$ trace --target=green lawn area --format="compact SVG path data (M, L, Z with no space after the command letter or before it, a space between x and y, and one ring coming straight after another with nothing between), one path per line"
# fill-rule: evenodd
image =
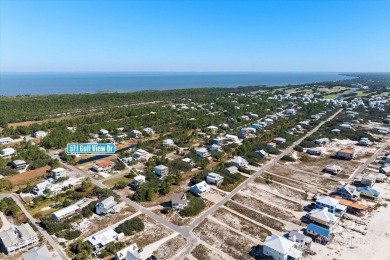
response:
M55 201L51 199L48 199L43 201L39 204L40 205L33 208L29 208L28 210L30 214L31 214L34 218L36 214L41 215L37 217L39 218L50 214L53 212L58 210L58 208L50 208L49 210L41 211L43 208L48 207L52 204L56 203L55 202Z
M104 184L109 187L112 187L117 183L121 181L123 181L129 183L133 180L132 178L128 178L124 176L118 176L120 177L113 178L103 182L103 184Z

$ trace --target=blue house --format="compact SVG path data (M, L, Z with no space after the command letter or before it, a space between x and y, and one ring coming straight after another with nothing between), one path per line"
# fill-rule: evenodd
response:
M364 196L375 199L377 199L381 193L376 190L372 188L368 187L358 187L357 189L363 197Z
M317 236L325 239L326 240L330 240L331 236L330 230L320 226L313 223L311 223L307 226L306 231L307 233L313 235L313 236Z

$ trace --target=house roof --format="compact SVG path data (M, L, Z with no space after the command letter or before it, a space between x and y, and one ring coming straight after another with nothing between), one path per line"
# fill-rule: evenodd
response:
M35 247L27 252L23 254L23 259L26 260L52 260L53 258L53 257L46 246L45 244L44 246L40 247Z
M155 166L155 169L164 170L164 169L168 169L168 167L163 165L159 165Z
M193 186L191 187L196 187L198 190L203 191L205 191L208 187L209 189L209 185L204 181L203 181L201 182L200 182L196 184Z
M114 229L108 228L104 230L103 230L92 235L86 239L89 242L94 246L101 244L102 246L106 245L111 242L115 241L115 240L118 235L118 233L113 230Z
M52 213L56 218L60 218L65 215L69 213L73 212L77 210L79 210L79 206L75 204L73 204L69 206L59 210L53 213Z
M96 164L98 167L104 167L109 166L115 164L111 161L109 160L105 160L103 161L102 161Z
M138 247L136 243L135 243L123 249L116 253L116 259L121 260L127 259L136 260L141 259L139 254L138 251Z
M235 166L231 166L225 169L231 173L237 172L238 170L239 169Z
M338 217L337 217L333 214L329 212L327 208L324 208L320 209L316 209L312 210L309 214L310 214L310 218L315 218L323 221L327 223L334 223L338 221Z
M327 229L323 227L317 225L313 223L310 223L307 227L307 231L311 231L320 235L324 237L328 237L330 233L329 229Z
M355 150L353 149L341 149L337 152L341 152L350 154L354 154L355 152Z
M223 175L222 177L221 175L214 172L209 172L211 173L208 173L207 177L210 178L218 180L223 179Z
M368 195L374 196L376 197L380 195L380 194L381 193L376 190L369 187L359 187L357 188L359 192L364 193Z
M171 200L173 204L183 203L187 202L187 198L186 193L182 192L178 193L173 193L172 196Z
M104 208L108 209L111 208L117 204L114 197L112 196L109 197L99 203L102 204Z
M60 167L58 168L56 168L51 171L53 172L60 172L65 171L65 169Z
M9 247L13 245L13 244L17 244L22 242L22 240L27 240L37 236L37 234L36 233L28 223L24 223L19 226L13 226L10 228L2 232L0 232L0 239L1 239L4 246ZM20 237L17 233L16 230L20 231Z
M341 204L345 206L350 207L361 210L364 210L368 208L368 205L365 204L360 202L355 202L348 200L342 198L338 196L334 196L334 198L338 199L340 203Z
M230 160L230 162L238 164L247 164L247 161L243 158L239 156L234 156L233 159Z
M26 164L26 161L22 160L14 160L13 163L15 165L19 165Z
M270 235L272 236L267 236L266 240L264 242L264 246L266 246L284 255L288 254L294 246L294 242L291 241L281 236L274 234Z
M335 207L339 202L337 199L327 196L321 196L318 200L317 198L317 202L319 202L323 204L328 205Z

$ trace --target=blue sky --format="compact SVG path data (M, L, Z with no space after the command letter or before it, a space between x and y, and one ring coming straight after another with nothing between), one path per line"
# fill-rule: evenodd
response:
M193 71L197 72L210 71L303 71L326 72L379 71L390 71L390 0L336 0L306 0L239 0L200 0L196 1L184 0L135 1L117 0L0 0L0 72L43 72L144 71Z

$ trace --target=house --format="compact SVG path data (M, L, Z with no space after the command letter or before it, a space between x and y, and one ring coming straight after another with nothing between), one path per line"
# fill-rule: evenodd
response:
M209 151L222 151L222 147L216 144L212 144L209 148Z
M155 133L155 131L151 128L147 127L149 128L145 128L143 129L143 133L145 133L147 135L154 135Z
M210 126L206 127L206 130L210 132L215 133L218 131L218 127L214 126Z
M222 144L225 140L225 139L221 137L217 137L212 139L212 144L217 144L218 145Z
M46 136L48 134L44 131L38 131L34 133L34 137L37 138L42 138Z
M246 161L244 158L243 158L239 156L234 156L233 159L232 158L229 162L233 163L234 164L239 167L247 167L248 165L247 159Z
M77 204L73 204L69 206L61 209L53 213L52 212L51 218L56 221L61 221L79 213L80 211L81 210L79 205Z
M142 133L138 130L133 130L130 132L130 136L133 138L138 138L142 137Z
M296 110L294 109L287 109L285 112L286 115L295 115L296 114Z
M92 166L92 170L96 171L97 172L111 171L115 165L116 164L109 160L104 160Z
M15 160L12 162L12 166L17 170L25 170L27 166L27 163L23 160Z
M94 133L89 133L89 138L94 139L100 138L99 137L99 135Z
M256 150L258 151L254 151L262 158L265 158L269 156L269 154L263 150Z
M264 242L263 247L263 254L271 258L271 259L280 260L298 260L302 259L302 251L299 250L295 248L295 243L289 240L284 237L274 234L270 235L272 236L267 236Z
M2 251L6 254L10 254L15 252L22 248L35 244L39 242L38 236L29 223L24 223L19 226L15 226L13 225L9 228L1 232L0 233L0 247Z
M198 148L198 150L197 148L195 152L196 154L196 155L202 158L206 158L206 157L210 156L210 155L207 149L205 148Z
M182 192L178 192L180 193L173 193L171 198L172 208L173 210L178 211L182 210L182 209L188 205L187 197L186 193Z
M256 133L256 129L252 127L244 127L246 128L242 128L240 131L240 135L243 136L245 136L249 134L254 134Z
M174 141L171 139L167 139L163 141L162 145L165 147L169 147L174 145Z
M122 233L119 234L112 229L108 228L106 229L98 232L92 235L85 240L90 243L93 247L94 252L98 252L109 243L119 240L119 239L125 235Z
M386 175L385 174L377 173L378 174L374 174L374 176L376 180L376 182L382 182L382 183L387 181L388 179Z
M361 180L361 184L365 186L371 187L375 184L376 180L376 178L374 174L370 174L363 176Z
M327 138L322 138L315 140L314 143L320 145L324 145L330 142L331 141Z
M54 259L52 255L49 251L46 245L44 245L40 247L35 247L22 255L23 259L24 260L50 260Z
M226 134L224 140L228 142L238 143L239 141L239 140L238 136L234 135Z
M343 169L339 166L334 164L330 164L325 167L325 172L328 172L336 175L340 173L342 170Z
M139 175L135 176L133 180L130 184L130 187L134 189L136 189L140 184L145 183L146 179L147 178L143 175Z
M304 248L310 248L310 247L312 240L311 238L303 234L303 231L299 230L293 230L288 233L287 238L291 241L295 243L295 248L299 249L300 250Z
M44 181L44 182L36 184L36 185L33 190L32 193L38 196L44 195L44 193L46 189L50 189L52 185L52 183L48 181Z
M356 189L360 192L361 196L364 196L369 198L376 199L379 197L380 194L381 193L376 190L369 187L359 187Z
M285 138L277 137L278 138L274 138L273 141L274 143L278 144L282 144L286 142L286 139Z
M330 228L328 229L331 229L338 223L339 219L335 214L329 212L327 208L323 207L325 208L319 209L313 209L309 214L310 221L314 222L323 226L326 226Z
M336 154L336 157L339 159L354 159L356 158L356 154L354 149L343 149L339 150Z
M9 143L13 141L14 140L10 137L3 137L5 138L0 138L0 145L8 144Z
M360 139L358 144L362 146L368 146L372 144L372 142L367 138L362 138Z
M238 172L238 168L235 166L231 166L225 169L227 173L232 174L234 174Z
M209 184L211 184L218 185L222 183L224 179L224 177L214 172L210 172L210 174L209 172L206 178L206 182Z
M318 209L327 208L329 212L334 214L337 216L341 216L345 213L347 208L343 205L341 205L337 199L328 196L322 195L316 200L315 207Z
M332 134L337 135L339 135L341 132L342 131L338 129L335 129L331 130Z
M325 228L314 223L311 223L307 226L306 231L307 233L316 237L318 237L325 240L326 241L330 241L332 237L329 229Z
M100 129L98 133L100 134L98 135L106 135L110 132L108 130L104 129Z
M273 122L273 120L268 118L263 121L268 125L271 125Z
M111 196L96 204L96 213L99 215L104 215L115 210L115 208L114 208L117 204L114 197L112 196Z
M56 168L51 171L52 175L52 178L56 179L63 178L67 177L67 174L65 169L63 168Z
M358 215L363 215L366 210L368 209L368 205L359 201L353 201L344 199L338 196L331 196L339 200L340 204L347 206L347 212Z
M276 148L277 144L273 142L270 142L266 144L267 148Z
M129 246L121 250L115 254L115 260L141 260L141 258L139 254L140 251L136 243L134 243Z
M350 200L354 200L355 201L360 198L360 194L355 187L345 184L346 185L341 185L337 187L334 193L335 195L339 196L344 199Z
M168 167L163 165L158 165L156 166L155 166L154 170L155 174L161 177L166 177L168 175L168 171L169 171Z
M345 129L352 129L352 126L349 124L343 123L345 124L340 124L339 127Z
M379 172L382 174L386 174L384 175L389 176L390 174L390 166L386 166L388 167L384 167L380 169L379 168Z
M16 150L13 148L6 148L4 149L0 152L0 156L5 157L9 157L16 153Z
M133 153L132 157L137 160L146 159L149 153L146 151L142 149L138 149L137 151Z
M210 191L210 186L205 182L207 181L203 181L194 185L190 188L190 192L194 194L194 195L201 196L206 193Z
M190 164L192 163L192 159L190 158L183 158L182 161Z
M312 155L317 155L317 156L321 155L322 151L320 149L314 148L309 148L305 151L309 154Z

